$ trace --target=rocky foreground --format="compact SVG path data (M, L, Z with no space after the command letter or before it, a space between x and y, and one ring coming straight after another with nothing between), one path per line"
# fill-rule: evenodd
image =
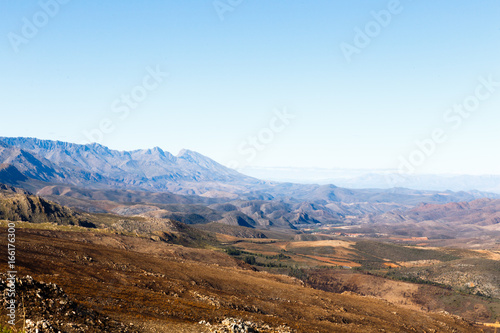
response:
M16 320L18 327L25 327L27 333L40 333L45 332L50 333L67 332L71 333L98 332L121 332L126 333L139 332L131 326L126 325L103 315L93 310L83 306L71 300L69 296L57 285L52 283L46 283L34 280L30 275L22 277L17 277L15 281L16 299L17 303ZM10 299L7 294L11 287L6 274L0 274L0 291L4 308L8 305Z

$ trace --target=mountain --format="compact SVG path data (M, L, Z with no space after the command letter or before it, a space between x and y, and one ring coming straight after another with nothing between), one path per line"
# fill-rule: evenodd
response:
M431 204L423 203L411 209L404 211L393 211L377 215L372 214L363 218L365 222L376 223L394 223L411 222L418 223L428 221L436 221L444 223L466 224L480 226L500 226L500 200L483 198L467 202L455 202L443 204Z
M7 182L13 185L17 185L22 182L26 181L28 178L24 175L15 167L10 164L4 163L0 165L0 183L4 183Z
M478 239L485 247L489 244L497 244L500 234L500 200L483 198L471 201L461 202L454 202L443 204L429 204L424 203L407 210L395 210L378 214L369 214L354 218L351 222L356 225L356 232L363 232L367 230L381 234L414 237L427 237L431 239L454 240L463 239ZM450 243L456 246L460 243Z
M214 189L226 192L243 191L242 186L263 183L256 179L240 174L236 171L225 167L218 163L200 154L189 150L183 150L176 156L157 148L129 151L116 151L95 143L86 145L82 145L58 141L42 140L34 138L10 138L0 137L0 162L9 164L17 168L24 176L40 181L88 186L96 188L101 188L105 187L177 192L184 194L202 194ZM208 183L206 187L200 185L204 182ZM232 184L227 186L213 184Z
M456 174L402 174L390 169L376 169L372 170L366 169L324 168L266 167L246 167L241 169L241 172L256 178L272 181L308 184L312 183L324 185L331 184L335 184L340 187L344 187L354 189L364 189L368 188L387 189L397 187L402 187L417 190L450 191L470 191L474 190L486 192L500 193L500 175L478 175Z
M37 156L35 156L27 151L20 148L11 146L4 143L0 140L0 162L5 166L9 165L14 167L26 177L43 181L56 180L62 180L64 177L63 172L48 160ZM13 169L9 170L13 172Z
M84 216L68 208L46 200L40 197L32 195L25 191L0 184L0 220L19 221L25 221L37 223L49 222L66 225L78 225L88 227L95 227L95 225L87 220Z
M398 207L408 209L416 206L422 203L442 203L466 201L470 201L481 198L500 198L500 195L492 193L475 191L462 191L458 192L446 191L433 191L415 190L403 188L377 189L351 189L339 187L331 184L325 185L309 184L277 183L269 183L266 191L277 198L282 198L291 197L298 201L309 201L328 206L333 208L338 207L338 212L343 214L352 215L359 215L360 212L364 213L371 212L384 212L392 210Z
M500 230L500 206L500 200L486 199L480 199L469 202L450 203L442 205L430 204L422 204L408 211L404 214L407 219L411 219L420 222L428 220L436 220L453 223L460 223L483 226L497 226L497 229Z
M340 186L352 188L389 188L395 186L409 188L417 190L431 190L442 191L446 190L457 191L468 191L475 190L487 192L500 193L500 175L434 175L430 174L418 175L401 175L394 173L383 174L371 173L366 174L350 178L332 178L321 181L324 183L329 183L333 182Z
M195 224L216 222L241 226L268 228L272 227L293 228L301 225L342 223L346 216L360 216L366 214L379 214L398 209L402 211L415 207L422 203L439 204L474 200L480 198L500 198L500 195L475 191L465 192L411 190L402 188L380 189L348 189L329 184L325 185L266 182L241 174L191 150L182 150L176 156L158 147L131 151L117 151L95 143L85 145L32 138L12 138L0 137L0 182L24 188L59 204L95 213L116 213L129 216L142 215L152 218L158 217L178 220L188 224ZM231 205L219 209L225 202Z

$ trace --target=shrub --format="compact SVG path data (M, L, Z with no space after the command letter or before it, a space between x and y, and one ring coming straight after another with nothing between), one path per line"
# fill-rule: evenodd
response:
M256 257L254 256L245 256L244 260L245 262L246 263L251 265L255 265L256 263Z

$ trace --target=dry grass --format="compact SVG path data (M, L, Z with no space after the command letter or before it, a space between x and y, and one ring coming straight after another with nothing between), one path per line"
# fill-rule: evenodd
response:
M91 232L69 232L49 230L20 229L17 233L18 259L19 274L29 274L42 281L57 283L75 300L113 318L127 322L133 322L145 332L160 332L160 327L170 332L181 331L190 327L195 331L201 327L196 323L202 320L217 322L227 317L234 317L268 324L273 327L285 324L298 332L378 332L382 329L392 332L420 331L433 329L439 332L476 332L471 325L455 317L436 314L427 314L398 307L376 299L350 295L339 295L305 287L294 278L249 270L241 268L242 264L222 253L208 250L186 248L134 237ZM0 247L5 245L5 239L0 239ZM3 265L6 258L0 258Z

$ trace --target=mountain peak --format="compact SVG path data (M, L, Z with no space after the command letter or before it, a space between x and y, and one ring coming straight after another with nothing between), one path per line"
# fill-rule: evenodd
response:
M162 150L160 147L155 147L153 148L136 150L131 152L127 152L132 156L136 158L144 158L148 160L161 160L170 163L175 163L176 157L171 154L170 152Z
M201 182L208 181L252 183L254 179L243 175L218 163L203 155L193 151L185 149L181 150L176 157L159 147L130 151L117 151L96 143L84 145L57 141L43 140L32 138L0 138L0 163L10 163L26 177L44 181L93 186L101 185L148 189L158 189L164 191L170 187L177 187L179 183L196 181ZM14 176L15 169L8 169L9 178L22 178L18 175ZM2 174L8 175L5 169Z
M219 164L210 158L199 153L188 149L183 149L181 150L180 150L176 157L178 159L187 161L191 163L195 163L206 168L211 168L215 166L219 166Z
M155 148L141 149L137 150L137 152L139 152L143 154L154 155L165 155L165 152L159 147L153 147Z
M175 156L178 158L195 157L203 157L207 158L205 156L201 154L191 150L187 149L181 149L177 155Z

